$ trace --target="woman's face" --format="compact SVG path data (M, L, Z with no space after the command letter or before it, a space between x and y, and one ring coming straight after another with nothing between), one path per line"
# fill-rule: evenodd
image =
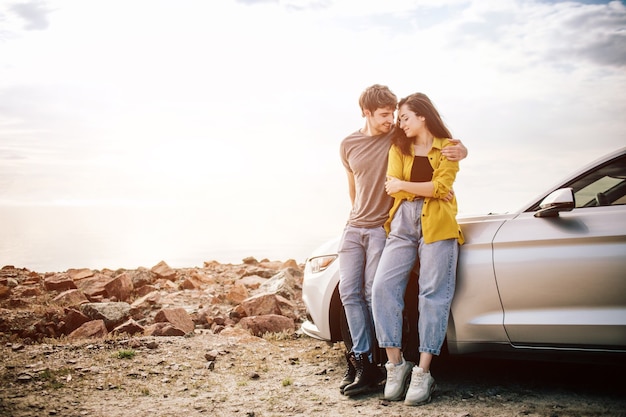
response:
M403 104L399 110L398 116L400 124L400 128L404 131L407 137L416 137L426 127L425 122L425 118L421 116L417 116L406 104Z

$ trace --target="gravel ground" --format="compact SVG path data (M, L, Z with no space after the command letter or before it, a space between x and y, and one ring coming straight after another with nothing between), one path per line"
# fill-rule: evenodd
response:
M275 335L264 338L254 337L239 329L228 329L217 335L202 330L189 337L167 337L111 338L99 341L66 342L57 340L31 345L7 343L0 347L0 416L107 416L235 416L258 417L281 416L446 416L454 417L539 416L551 417L626 416L626 393L623 379L611 382L626 370L623 365L598 366L442 357L434 365L432 371L438 386L431 403L416 407L382 400L382 389L356 398L342 397L337 388L344 369L343 346L296 335Z

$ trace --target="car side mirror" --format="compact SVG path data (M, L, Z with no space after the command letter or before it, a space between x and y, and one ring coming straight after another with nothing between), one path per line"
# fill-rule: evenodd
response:
M559 189L551 193L543 199L540 205L540 210L533 215L536 217L557 217L561 211L572 211L575 207L575 197L572 188L562 188L564 189Z

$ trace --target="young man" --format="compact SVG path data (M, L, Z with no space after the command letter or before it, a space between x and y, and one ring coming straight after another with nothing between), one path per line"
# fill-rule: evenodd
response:
M383 227L388 217L393 199L385 193L385 184L388 155L394 128L394 114L397 104L397 97L385 86L376 84L365 89L358 100L366 125L341 141L340 150L341 159L347 173L349 190L352 207L339 247L339 262L340 274L339 291L349 329L351 350L346 352L347 370L340 386L340 391L347 396L357 395L376 387L385 377L374 361L375 336L371 305L372 283L386 239L386 233ZM455 146L448 147L444 154L448 159L456 161L466 158L467 150L457 139Z

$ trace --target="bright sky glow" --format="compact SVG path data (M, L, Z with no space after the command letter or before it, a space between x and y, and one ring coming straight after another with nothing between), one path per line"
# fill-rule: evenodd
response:
M193 232L202 222L213 224L218 236L245 236L253 245L277 239L287 245L295 232L301 245L311 241L311 247L340 232L349 212L346 178L337 153L341 139L364 124L356 101L364 87L376 83L386 84L400 97L419 91L429 94L454 134L469 147L470 157L462 162L456 188L461 214L516 210L576 167L626 144L626 5L619 1L455 0L393 0L385 2L348 0L93 1L75 0L8 1L0 5L0 207L38 206L146 207L148 213L163 207L191 208L198 218L187 214L154 220Z

